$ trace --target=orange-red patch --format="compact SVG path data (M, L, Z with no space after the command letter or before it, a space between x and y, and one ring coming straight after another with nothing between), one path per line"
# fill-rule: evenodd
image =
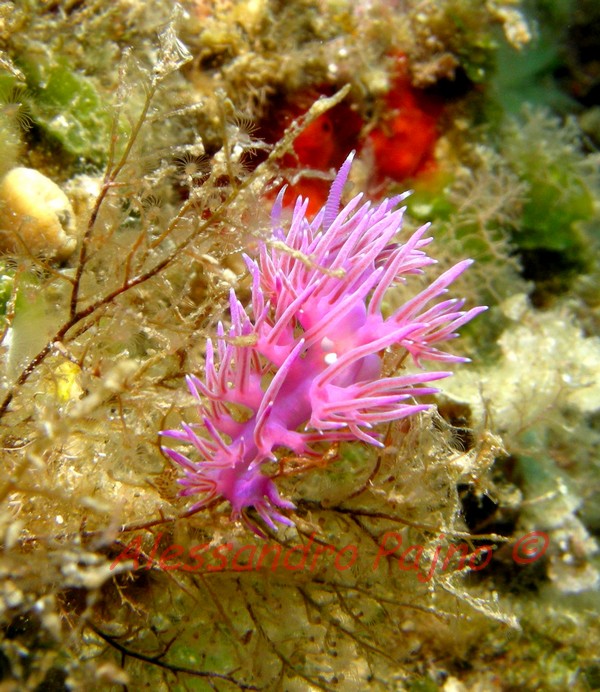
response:
M391 88L385 98L385 108L379 121L368 136L368 144L373 154L374 174L378 181L389 178L398 182L432 170L435 166L434 149L439 135L438 122L442 109L442 104L422 91L414 88L410 81L406 57L400 53L396 59L396 67Z

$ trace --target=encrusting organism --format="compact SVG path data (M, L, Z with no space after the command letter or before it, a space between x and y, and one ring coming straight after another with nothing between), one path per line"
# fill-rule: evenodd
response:
M407 195L386 199L374 206L357 195L340 211L340 200L353 160L350 154L333 183L326 203L311 222L306 217L308 200L298 197L288 231L284 231L281 221L284 190L280 192L272 211L273 238L261 243L257 260L244 256L252 278L252 305L246 312L232 288L230 299L231 327L218 323L216 345L208 339L204 380L189 374L187 384L198 405L201 423L181 425L181 430L166 430L162 434L194 446L197 460L164 446L163 451L184 470L182 495L200 497L189 511L194 511L221 497L231 503L233 520L240 519L257 534L264 535L246 513L252 507L272 530L276 523L293 524L281 511L295 508L291 501L281 498L272 478L262 472L266 463L276 461L276 450L288 449L301 456L319 456L318 444L352 439L383 447L374 425L400 419L429 408L412 399L438 390L422 385L451 375L445 370L383 376L383 354L388 348L404 349L418 366L423 360L457 362L468 360L437 349L435 344L457 336L456 330L486 308L481 306L463 312L464 300L449 299L434 303L472 261L460 261L386 318L380 309L387 289L435 262L422 250L433 239L424 237L429 225L419 228L404 244L393 240L401 229L404 208L395 209Z

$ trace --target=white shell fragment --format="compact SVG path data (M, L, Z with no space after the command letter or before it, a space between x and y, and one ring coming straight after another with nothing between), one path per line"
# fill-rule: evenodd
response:
M61 260L67 258L75 249L77 242L75 235L75 216L69 200L63 191L50 179L36 170L23 167L18 167L9 171L0 181L0 251L25 251L37 256Z

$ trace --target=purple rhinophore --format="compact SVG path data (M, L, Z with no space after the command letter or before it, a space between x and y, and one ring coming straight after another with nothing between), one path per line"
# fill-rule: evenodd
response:
M425 410L429 406L415 403L414 397L434 393L437 389L422 385L451 375L447 370L382 376L382 354L387 348L404 349L418 366L425 360L456 362L467 360L438 350L437 344L457 336L456 330L486 308L463 311L464 300L450 299L435 302L472 261L461 261L385 318L380 311L387 289L435 262L423 250L433 239L424 237L429 225L423 226L403 243L394 239L402 227L403 208L395 209L405 194L371 206L359 193L340 212L340 199L353 160L351 154L340 169L324 207L311 222L306 219L307 200L297 199L288 231L281 226L283 190L279 195L272 210L273 236L261 244L257 259L244 256L252 279L252 302L246 311L232 290L230 296L231 327L217 326L216 346L208 339L204 378L188 375L187 384L198 405L201 423L161 433L196 448L195 461L175 449L162 450L183 469L182 495L200 497L191 510L199 509L216 498L226 499L232 505L232 519L240 519L256 533L264 535L245 513L252 506L268 527L275 530L275 523L293 524L280 510L294 509L292 502L281 498L272 479L263 473L263 464L277 460L276 452L284 448L300 455L316 455L315 443L356 440L383 447L375 426Z

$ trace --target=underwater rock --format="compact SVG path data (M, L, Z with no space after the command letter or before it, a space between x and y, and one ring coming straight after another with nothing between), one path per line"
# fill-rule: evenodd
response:
M8 172L0 181L0 250L11 252L25 250L33 255L62 260L71 255L76 246L74 213L70 201L58 185L37 170L23 167L17 167Z

